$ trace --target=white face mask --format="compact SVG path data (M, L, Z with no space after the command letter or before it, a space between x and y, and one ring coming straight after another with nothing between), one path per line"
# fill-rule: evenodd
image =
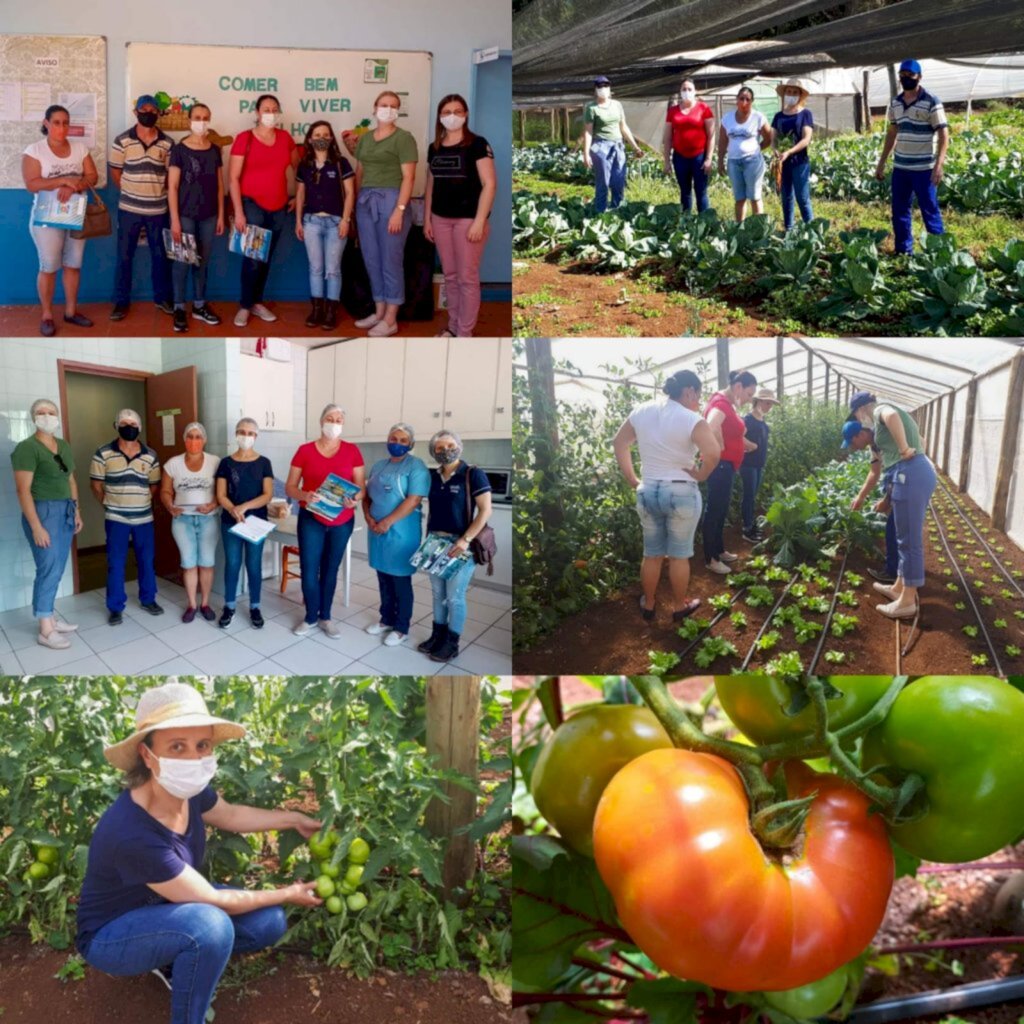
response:
M600 87L595 90L597 98L602 101L608 99L611 91L609 87Z
M440 120L444 128L449 131L456 131L461 128L466 122L466 117L454 114L449 114L441 117Z
M684 101L693 101L696 95L694 90L689 88L681 90L680 95Z
M189 799L199 794L207 787L217 771L217 758L211 755L200 759L190 759L158 758L160 772L159 777L154 776L156 782L170 794L181 799Z
M57 431L60 422L58 416L51 414L41 414L34 417L34 422L37 429L47 434L53 434Z
M389 124L395 122L398 118L399 112L397 108L379 106L376 108L375 115L377 121L382 124Z
M788 107L793 106L797 104L800 98L799 96L789 95L784 95L784 105Z
M209 128L209 122L205 121L191 121L190 126L192 133L201 136L205 135Z
M331 440L335 440L341 436L343 431L343 424L331 422L327 422L322 425L322 432L323 436Z
M255 443L255 437L248 435L236 435L236 442L240 450L248 450L253 448Z
M263 127L271 128L276 126L279 114L275 113L262 113L260 116L260 122Z

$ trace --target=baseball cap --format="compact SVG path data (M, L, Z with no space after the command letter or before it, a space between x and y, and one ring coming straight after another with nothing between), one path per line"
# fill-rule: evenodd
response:
M865 405L877 402L877 397L868 391L858 391L852 395L849 402L849 407L852 414L860 408Z
M159 105L154 96L147 94L143 94L138 97L134 109L137 111L147 104L152 106L159 110Z
M861 431L870 429L863 427L857 420L847 420L844 424L842 429L843 439L841 448L848 449L854 439Z
M906 71L915 74L922 75L922 67L918 61L911 59L907 59L902 62L899 67L899 71Z
M596 86L605 86L610 85L610 81L606 76L600 75L593 80L593 84Z

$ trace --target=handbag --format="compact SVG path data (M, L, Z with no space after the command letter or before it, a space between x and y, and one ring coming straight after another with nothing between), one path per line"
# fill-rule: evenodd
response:
M469 548L475 563L479 565L487 565L487 576L493 575L493 560L497 553L496 538L492 527L487 523L469 543ZM472 501L470 481L472 472L476 467L467 467L466 484L467 506L467 521L472 524Z
M94 201L86 206L84 222L82 228L70 231L71 238L82 239L104 237L112 234L112 226L110 214L108 209L95 189L90 186L89 190L92 195Z

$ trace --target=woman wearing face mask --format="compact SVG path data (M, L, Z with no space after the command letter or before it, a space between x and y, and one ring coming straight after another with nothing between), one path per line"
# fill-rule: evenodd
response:
M197 611L210 622L216 617L209 603L212 586L219 529L215 513L219 506L215 496L215 480L220 457L204 452L208 434L201 423L194 422L187 425L183 433L185 452L172 457L164 466L160 495L162 503L172 517L171 532L179 548L185 588L189 603L181 619L186 623L193 621ZM201 602L197 607L197 583Z
M54 649L65 649L71 646L67 634L76 630L78 626L55 619L54 603L67 563L74 535L81 531L83 525L78 505L77 485L73 473L75 467L71 447L66 441L55 436L60 424L56 404L48 400L38 399L31 405L30 416L36 431L14 447L11 455L17 495L22 512L22 525L34 559L36 571L33 589L33 614L39 624L38 644Z
M251 313L265 321L275 321L278 317L263 304L263 300L273 254L287 225L288 215L295 201L289 199L289 187L300 156L289 132L276 127L281 117L280 104L275 96L266 93L256 101L256 126L237 135L231 149L230 164L230 190L235 228L244 234L248 223L272 231L268 256L266 262L246 257L242 258L240 307L234 319L235 326L247 326Z
M678 103L669 105L663 134L664 170L667 175L674 173L680 188L680 200L683 211L690 212L692 203L691 192L695 194L697 213L708 208L707 189L715 143L714 114L710 107L696 98L696 88L693 79L683 79Z
M356 445L342 440L344 410L332 403L325 407L320 416L321 437L300 446L292 460L286 485L286 495L301 504L297 527L302 589L306 616L292 629L296 636L305 636L318 626L332 640L342 636L331 615L339 568L354 527L354 510L364 497L365 471L362 453ZM317 490L330 474L335 474L360 488L356 495L343 497L341 510L332 520L310 510L305 506L317 500Z
M205 300L207 272L215 235L220 237L224 232L224 189L221 150L207 138L212 113L204 103L195 103L190 110L191 131L170 152L168 176L168 194L172 239L180 245L183 233L194 236L199 263L192 266L193 294L192 317L214 327L222 321ZM179 333L188 331L185 299L189 264L173 260L172 277L174 301L173 329Z
M312 310L305 322L307 327L330 331L336 328L341 287L341 268L342 254L349 236L355 199L354 172L348 161L343 157L329 121L320 120L312 123L307 131L303 155L298 168L295 213L295 232L299 240L304 242L308 258Z
M687 600L695 533L702 509L702 499L698 483L708 478L720 460L720 445L699 411L701 380L694 371L683 369L671 375L661 388L668 401L650 400L632 411L612 441L616 459L624 478L636 492L636 505L643 532L643 556L640 575L643 592L639 601L643 620L654 621L656 592L667 557L673 598L672 621L677 622L694 613L700 605L700 599ZM637 478L630 449L635 443L640 453L643 480Z
M415 442L414 428L404 423L396 423L389 431L387 445L389 457L375 463L369 473L362 508L369 532L369 563L377 572L381 600L379 621L367 627L366 632L372 635L385 635L384 645L396 646L407 640L413 607L412 566L409 561L421 543L422 529L421 501L430 492L430 475L423 461L410 454Z
M107 974L122 977L155 973L170 990L173 1024L203 1024L220 978L232 955L273 947L288 929L283 905L321 906L313 881L300 881L276 888L247 890L212 884L202 875L207 826L238 834L294 829L306 840L318 831L322 823L296 810L265 810L226 802L211 786L218 765L214 750L221 742L245 737L245 727L210 714L201 693L189 685L171 682L144 692L137 707L134 733L103 751L108 762L123 773L124 789L99 819L89 846L87 869L78 904L76 947L88 964Z
M224 587L224 607L218 624L222 629L230 626L235 612L238 583L244 559L248 584L250 620L254 628L262 628L264 621L260 609L262 578L263 540L251 542L230 531L236 523L243 523L248 516L267 520L267 507L273 496L273 472L270 460L256 452L255 445L258 434L258 424L252 418L242 418L237 423L235 433L237 447L234 453L220 460L215 472L217 501L223 510L221 517L221 535L225 556Z
M770 429L765 417L779 402L768 388L761 388L753 399L750 412L744 415L745 439L756 446L746 452L738 471L743 485L741 510L743 524L741 536L750 543L758 543L761 539L755 520L755 501L762 482L766 465Z
M620 102L611 98L610 82L604 75L594 79L595 101L588 104L584 112L584 130L583 159L585 167L594 171L595 181L594 210L601 214L609 207L608 195L611 191L611 209L617 208L623 200L627 173L623 137L628 141L639 158L643 153L626 123L624 110Z
M491 513L491 486L485 473L477 467L470 467L461 460L463 445L460 437L452 431L442 429L430 439L430 451L439 468L430 470L427 532L456 540L451 551L452 556L466 554L472 541L486 525ZM418 646L419 650L429 654L432 660L440 662L450 661L459 654L459 643L467 615L466 594L477 564L471 554L461 569L448 579L430 575L433 598L433 629L430 637ZM470 518L470 505L474 509Z
M872 585L890 601L875 608L889 618L913 618L919 611L919 589L925 582L924 528L928 505L937 482L934 466L921 448L921 440L917 425L907 412L890 403L880 402L875 395L862 390L850 398L851 419L857 420L863 428L874 430L874 442L882 456L882 487L890 496L899 558L896 583L891 586L877 582Z
M361 251L369 278L376 309L374 314L355 322L355 326L369 331L372 336L396 335L398 310L405 300L404 247L411 224L411 215L408 208L413 188L418 151L414 136L397 125L401 100L395 92L384 91L375 100L376 128L360 136L354 155L357 161L356 182L358 196L356 213Z
M781 198L785 231L793 226L794 194L803 222L809 222L813 217L810 199L810 175L809 146L812 140L814 123L812 112L804 107L810 92L800 79L791 79L775 88L782 100L783 109L774 116L772 123L773 145L782 162L781 185Z
M734 196L736 221L742 222L746 212L746 204L749 199L754 214L763 213L762 188L766 166L761 150L771 144L772 130L763 114L753 108L753 90L744 86L737 94L736 109L725 114L722 120L718 153L719 173L725 174L728 159L728 172Z
M745 452L756 450L756 444L746 438L746 426L736 410L752 400L758 383L755 376L747 371L734 371L729 374L729 387L714 394L705 408L704 415L721 449L721 459L707 480L707 492L702 539L705 562L710 571L724 576L731 571L730 566L739 556L724 549L724 527L730 504L734 479L743 461Z
M467 126L468 108L460 94L450 94L439 102L435 141L429 146L424 229L425 236L436 243L444 272L449 326L437 336L448 337L471 337L476 324L480 303L479 266L489 231L489 218L497 189L493 153L486 139L473 133Z
M26 189L34 196L29 228L39 259L37 285L42 311L40 334L49 337L57 333L52 308L58 270L62 269L65 298L64 321L82 327L92 327L94 322L77 311L77 296L86 240L72 238L69 230L32 224L41 193L56 191L58 200L62 202L96 184L98 173L87 146L80 140L67 138L71 120L67 109L57 104L47 108L41 130L45 138L25 148L22 158L22 174Z

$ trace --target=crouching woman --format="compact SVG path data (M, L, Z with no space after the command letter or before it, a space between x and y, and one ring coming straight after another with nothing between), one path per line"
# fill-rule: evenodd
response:
M92 967L118 977L154 972L171 988L172 1024L203 1024L219 980L231 956L274 946L287 930L283 904L318 906L314 882L298 882L275 889L252 891L211 885L200 873L205 853L205 826L241 833L294 828L306 839L318 830L321 823L296 811L260 809L227 803L210 785L218 766L214 752L220 742L245 736L245 727L210 715L201 693L189 685L170 683L145 691L137 707L135 732L104 750L107 761L124 772L125 789L99 819L89 848L88 865L78 908L77 949Z

